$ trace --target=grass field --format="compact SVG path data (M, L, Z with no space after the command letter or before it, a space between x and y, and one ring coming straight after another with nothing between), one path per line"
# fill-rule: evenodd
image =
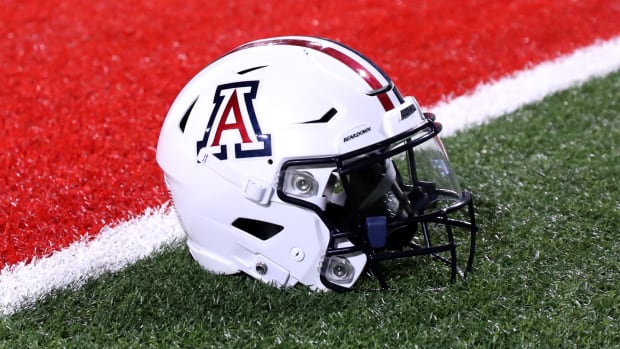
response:
M337 347L342 348L375 347L389 348L466 347L497 348L616 348L620 342L620 246L617 235L620 224L620 167L618 143L620 139L620 73L615 74L558 94L488 124L443 140L463 185L475 193L480 232L474 273L464 282L448 285L448 271L423 259L401 262L398 291L348 294L312 293L303 288L277 290L244 276L220 277L203 272L187 253L185 246L173 246L120 272L91 281L78 291L60 291L32 308L0 320L0 348L102 347L167 348Z

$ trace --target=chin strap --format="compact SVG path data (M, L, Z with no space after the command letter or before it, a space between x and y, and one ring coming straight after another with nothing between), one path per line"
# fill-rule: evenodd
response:
M270 201L275 191L272 185L254 177L244 175L239 171L227 165L221 160L211 154L207 153L204 149L197 155L198 162L204 165L224 179L234 185L240 188L247 199L262 205L267 205Z

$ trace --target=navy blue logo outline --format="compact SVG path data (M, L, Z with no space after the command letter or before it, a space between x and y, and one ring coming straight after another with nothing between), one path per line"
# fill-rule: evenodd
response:
M253 101L256 97L258 89L259 81L254 79L253 81L246 81L223 84L218 86L213 99L214 107L208 122L203 139L197 142L197 156L200 152L200 150L207 146L208 140L218 113L222 105L224 98L222 94L222 90L235 89L245 87L250 87L250 91L243 93L243 97L253 131L258 141L263 143L263 149L256 149L244 150L240 148L243 143L235 143L235 158L246 158L268 156L272 156L271 138L271 134L263 134L261 130L254 110ZM214 156L221 160L227 160L227 144L220 144L220 153L213 153Z

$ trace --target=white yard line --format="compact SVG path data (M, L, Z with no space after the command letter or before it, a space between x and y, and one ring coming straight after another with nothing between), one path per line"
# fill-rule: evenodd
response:
M9 315L45 296L56 289L69 288L77 289L90 279L95 278L104 273L118 271L151 254L162 247L180 240L184 235L174 211L167 204L155 209L148 209L140 216L112 227L106 227L90 241L85 239L75 242L68 247L55 253L48 257L37 259L27 264L21 263L9 268L4 268L0 273L0 314Z
M479 85L472 93L461 96L454 99L438 103L428 109L437 115L438 120L443 124L442 137L451 136L456 132L478 125L511 112L524 105L540 101L545 97L556 92L578 85L593 78L604 76L620 68L620 36L607 41L601 41L551 61L544 62L531 68L517 72L500 80Z
M47 257L5 268L0 271L0 314L9 315L45 296L54 290L65 288L79 288L88 280L107 272L118 271L151 254L165 245L181 240L184 235L174 211L165 206L147 210L143 215L111 227L106 227L91 240L81 240ZM609 41L599 42L562 57L516 73L497 81L480 85L471 93L433 106L427 109L434 112L443 125L442 135L447 136L513 111L523 105L539 101L546 96L579 84L592 78L606 75L620 68L620 36Z

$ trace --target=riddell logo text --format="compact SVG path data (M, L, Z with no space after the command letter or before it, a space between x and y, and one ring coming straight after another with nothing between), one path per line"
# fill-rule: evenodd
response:
M347 142L362 135L367 133L371 131L371 127L367 127L367 128L361 130L349 135L345 137L344 136L343 142Z

